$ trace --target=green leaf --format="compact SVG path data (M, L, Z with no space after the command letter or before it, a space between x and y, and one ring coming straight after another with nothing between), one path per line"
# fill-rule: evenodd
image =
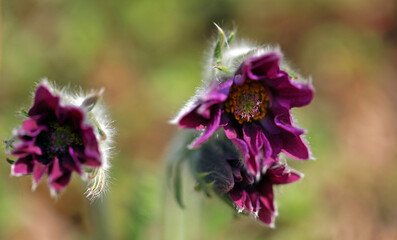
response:
M214 50L214 57L217 61L217 63L220 63L222 55L222 49L225 43L225 34L223 30L215 23L213 24L218 28L219 37L217 43Z
M13 144L16 140L14 137L7 140L2 141L4 142L6 146L5 145L6 151L9 151L9 149L14 149Z
M29 117L28 110L27 112L24 108L23 110L22 108L21 113L24 117Z
M182 162L184 161L178 161L178 162L175 167L174 182L174 186L175 196L178 204L183 210L185 207L182 198L182 183L181 170Z
M235 32L231 32L228 38L227 37L227 41L225 43L226 46L230 46L229 45L234 38L235 36Z
M12 165L16 162L14 160L7 158L6 157L6 161L10 164Z

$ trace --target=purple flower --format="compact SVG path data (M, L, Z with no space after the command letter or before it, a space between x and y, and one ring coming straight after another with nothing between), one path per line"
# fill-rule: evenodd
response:
M87 123L85 108L71 105L65 105L61 104L61 96L55 95L47 83L41 83L35 92L34 103L28 113L28 117L23 123L22 127L15 132L17 141L11 154L18 158L12 168L11 175L18 176L32 174L34 186L40 181L44 174L48 174L48 180L50 188L53 193L57 193L64 189L71 179L72 172L76 172L81 176L85 176L85 167L92 168L96 168L101 167L103 161L95 131L93 127Z
M238 160L231 161L229 160L233 172L234 180L234 187L228 192L229 196L235 204L239 211L245 211L253 215L266 225L273 227L275 218L278 215L274 203L274 198L273 185L292 183L300 179L301 175L298 173L287 169L287 164L274 163L270 166L264 175L263 174L258 182L249 174Z
M277 52L271 52L257 57L249 58L242 62L231 77L213 81L205 92L199 96L197 100L177 117L176 122L181 128L204 130L202 135L191 144L191 148L196 148L210 138L216 130L223 126L226 135L241 151L250 172L257 176L274 162L278 160L278 154L282 152L297 159L310 159L309 151L301 136L305 131L294 126L291 116L290 109L294 107L301 107L310 103L313 97L313 87L309 84L293 82L287 72L280 69L281 54Z

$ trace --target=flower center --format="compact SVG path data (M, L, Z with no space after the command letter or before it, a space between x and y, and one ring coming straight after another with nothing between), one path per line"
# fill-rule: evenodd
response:
M267 93L265 88L261 82L253 81L246 81L243 85L239 86L234 83L231 89L228 98L225 103L226 108L225 109L227 113L232 113L237 121L241 124L244 122L250 122L254 120L259 120L264 118L266 114L266 110L269 104L269 97Z
M62 155L67 153L70 146L83 146L83 142L81 136L73 131L72 126L67 124L61 126L58 122L52 122L48 125L50 131L41 133L38 137L38 143L41 147L44 156L52 159L54 157L58 155Z

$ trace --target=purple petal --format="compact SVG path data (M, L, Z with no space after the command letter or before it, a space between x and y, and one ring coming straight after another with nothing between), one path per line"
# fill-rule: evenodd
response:
M224 131L227 138L231 140L240 150L241 151L244 158L245 159L246 159L250 158L249 149L245 141L239 138L238 135L236 128L230 124L229 124L224 127Z
M262 129L257 125L253 123L244 123L243 126L243 137L249 148L251 152L255 155L257 155L262 147L263 146L263 142L262 137L264 135Z
M211 112L212 118L210 119L205 131L200 137L191 144L190 148L192 149L196 148L203 143L209 139L215 131L219 129L220 125L221 117L222 110L221 112L221 105L219 104L213 107Z
M292 122L290 117L291 115L289 111L288 110L284 113L276 116L275 117L274 121L276 125L277 126L291 133L296 135L300 135L305 133L305 130L297 128L293 126L292 127Z
M52 168L50 173L49 174L50 187L57 192L61 191L69 182L71 177L71 171L68 170L60 165L60 160L56 157L53 162Z
M275 167L270 168L267 173L267 176L273 184L286 184L294 182L300 179L301 178L301 174L297 172L288 169L286 164L282 164Z
M36 161L35 161L33 169L33 179L35 184L38 184L40 180L48 168L48 165L41 164L40 162Z
M82 133L82 137L84 145L84 156L83 156L75 151L73 153L81 157L80 159L83 164L92 167L98 167L102 165L101 156L99 149L98 142L94 133L94 131L91 126L86 126Z
M33 117L28 118L24 121L22 126L19 132L17 133L20 135L25 135L31 137L35 137L43 131L47 130L49 129L45 126L39 126L37 123L37 119L41 118L39 117L41 116Z
M274 201L274 196L273 189L271 181L267 180L263 180L260 190L260 197L259 197L261 204L262 208L265 208L272 212L275 212Z
M232 189L229 193L229 195L232 200L236 205L239 209L240 210L244 209L244 207L246 199L247 194L246 194L244 190L240 191L236 189Z
M82 127L82 126L84 119L84 112L78 108L74 107L63 107L59 106L56 113L57 117L58 120L60 125L64 125L65 123L70 124L72 125L74 130L79 131Z
M33 169L33 161L31 156L26 156L28 157L20 158L16 161L12 167L12 169L11 174L14 176L19 176L28 174L32 173Z
M241 74L236 74L233 78L233 82L237 85L242 85L245 81L245 80Z
M250 196L251 201L252 205L252 211L253 213L257 213L260 208L259 192L255 191L249 194Z
M271 88L273 88L273 93L276 100L281 105L289 109L293 107L301 107L307 105L312 101L314 93L313 86L309 84L298 83L291 81L287 73L283 72L282 73L279 78L266 81L266 83L270 85Z
M205 118L199 114L197 112L198 107L201 106L201 103L198 103L189 111L180 117L177 121L178 126L182 128L186 128L200 130L204 129L205 127L208 123L208 119Z
M274 212L270 211L266 208L261 208L258 213L258 217L260 221L269 226L272 226L274 224L274 220L275 216Z
M251 213L255 212L253 210L253 206L252 201L250 197L250 194L246 194L245 201L245 210L251 212Z
M51 112L55 112L55 109L59 106L59 102L60 100L58 96L53 95L46 85L42 84L37 88L35 95L33 107L28 111L29 116L33 116L41 114L49 111Z
M218 83L214 82L210 89L209 93L204 95L201 99L197 101L191 109L180 117L177 121L178 125L182 128L193 128L197 130L205 129L203 128L208 125L213 117L212 115L214 106L226 100L228 96L231 87L233 83L233 80L229 80L225 82L218 85Z
M38 155L42 155L42 151L40 147L33 145L32 146L32 142L25 142L21 144L17 146L16 146L15 150L12 151L12 155L20 157L26 157L33 154Z
M58 157L55 157L52 164L51 172L49 174L50 180L52 181L60 177L64 174L62 168L61 170L60 159L59 161Z
M70 181L71 177L71 172L69 171L67 171L60 177L50 182L50 185L51 189L55 190L56 192L60 192L61 190L67 186Z
M243 68L243 74L247 77L252 80L260 80L266 78L273 78L277 76L280 71L279 67L279 63L281 59L281 54L278 52L271 52L273 53L266 54L259 57L250 59L245 62Z
M219 83L215 82L214 81L213 86L210 86L210 89L214 89L200 99L204 102L214 101L214 104L218 103L223 102L227 99L230 91L230 89L233 83L233 79L230 79L218 85L217 84Z
M78 159L78 157L75 153L72 147L69 147L69 155L65 155L62 159L62 165L67 169L70 171L75 171L80 175L84 174L83 173L81 165Z
M283 141L283 147L282 151L288 155L294 158L301 160L306 160L310 157L308 148L304 142L303 141L301 137L285 131L281 136L281 137Z
M247 159L245 159L246 164L248 169L253 175L258 177L260 173L260 166L261 156L250 154L250 157Z

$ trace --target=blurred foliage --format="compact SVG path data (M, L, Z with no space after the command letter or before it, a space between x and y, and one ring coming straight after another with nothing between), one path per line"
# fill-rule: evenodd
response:
M108 104L118 130L110 188L104 199L92 204L83 197L84 185L78 177L74 177L72 183L58 200L51 199L44 181L32 193L30 177L12 178L5 154L1 150L0 187L0 239L230 239L397 239L397 191L396 131L397 87L397 6L394 0L373 1L369 0L289 0L251 0L247 1L225 0L168 1L118 0L113 1L97 0L25 0L23 1L1 1L0 133L2 139L7 139L20 122L17 112L31 105L30 93L39 79L46 77L60 85L82 86L87 89L105 87L104 101ZM163 160L176 127L166 124L200 84L204 50L208 47L216 32L213 21L226 29L237 27L237 37L251 39L257 43L279 44L291 64L305 76L311 76L316 90L314 102L308 107L293 111L301 126L309 130L307 137L316 160L303 163L295 160L288 160L291 166L304 173L306 177L298 183L277 188L277 201L280 215L276 221L276 229L268 229L245 216L237 216L223 203L215 198L205 199L194 191L195 182L187 176L182 176L186 210L180 210L165 183L165 165Z

